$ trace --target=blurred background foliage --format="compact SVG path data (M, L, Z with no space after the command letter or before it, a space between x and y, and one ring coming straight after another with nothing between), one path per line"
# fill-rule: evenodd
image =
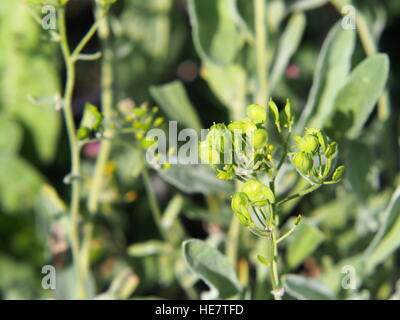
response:
M341 29L339 8L351 1L302 0L269 0L264 2L267 31L263 41L257 38L257 0L120 0L113 8L110 18L114 59L114 93L117 101L129 98L139 104L145 101L158 105L168 119L177 120L181 127L206 128L212 124L240 117L246 103L266 101L269 94L281 103L290 96L300 127L307 125L323 127L340 142L341 161L347 165L343 182L307 197L300 202L287 203L280 222L289 227L294 216L301 212L306 219L294 236L283 248L282 269L288 297L300 299L319 298L387 299L400 297L400 247L399 103L400 55L397 43L400 30L400 2L396 0L374 1L352 1L366 26L361 32ZM237 294L245 298L268 298L267 270L256 262L255 253L263 245L246 232L239 232L238 239L232 237L232 215L227 200L233 189L231 184L217 180L202 166L172 166L170 171L151 172L151 183L163 213L162 224L168 237L161 236L151 216L148 198L141 174L145 165L139 151L126 145L125 141L113 145L111 158L106 168L106 180L101 192L101 214L97 215L91 253L92 272L89 286L92 297L103 298L192 298L217 296L224 298ZM73 297L74 283L68 239L65 231L69 224L63 199L69 199L69 187L62 182L69 171L69 154L66 133L60 114L53 106L59 104L65 73L60 53L47 32L35 22L26 6L19 1L0 1L0 295L1 299L56 298L67 299ZM78 79L73 102L76 124L80 121L84 104L90 102L101 107L100 92L101 64L92 61L78 63ZM70 45L75 46L93 22L92 1L70 0L67 11ZM47 263L57 266L57 288L55 292L41 289L41 267ZM91 143L83 149L83 170L88 188L99 144ZM353 265L357 274L357 289L344 291L341 285L344 265ZM279 182L277 189L280 195L303 187L289 171ZM196 260L203 250L227 267L222 270L210 270ZM229 241L239 241L233 267L216 249L229 250ZM188 271L182 256L181 243L188 238L199 238L207 242L187 241L184 246L186 261L195 273ZM90 43L87 52L102 50L96 37ZM259 71L260 63L269 71L265 80ZM215 289L205 293L206 287L200 277Z

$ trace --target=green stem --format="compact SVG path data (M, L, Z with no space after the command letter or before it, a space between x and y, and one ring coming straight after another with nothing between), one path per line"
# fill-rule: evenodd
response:
M272 240L273 252L273 257L271 263L271 268L270 272L271 280L273 291L273 295L275 300L281 300L282 298L277 293L280 289L279 281L278 264L278 254L276 236L275 218L274 207L272 204L270 207L270 225L272 228L271 236Z
M109 38L109 30L108 21L106 18L102 19L104 16L103 10L99 9L97 12L96 17L97 22L90 30L94 30L99 29L99 35L102 45L103 56L102 61L101 92L102 111L106 124L110 119L112 114L113 100L113 53ZM108 161L111 149L111 140L102 140L99 154L97 158L96 163L93 180L89 193L87 205L91 218L98 212L100 194L103 184L105 167ZM87 279L90 265L90 243L92 236L94 227L92 221L88 221L84 230L84 238L82 248L82 259L84 262L84 268L85 276ZM94 35L89 30L87 39ZM108 136L109 131L107 129L103 135Z
M319 184L312 186L303 191L292 195L282 200L277 203L276 202L276 206L279 206L291 200L295 199L299 197L301 197L314 191L321 187L322 184Z
M267 102L268 92L268 83L267 74L268 64L266 52L267 48L266 43L267 36L266 29L266 9L265 0L254 0L255 24L255 34L256 42L255 40L256 59L257 71L258 83L258 87L256 99L256 103L263 105Z
M67 78L63 98L64 104L63 111L69 140L71 156L71 173L72 194L70 204L71 224L70 231L71 247L73 256L74 264L76 271L78 283L78 298L84 300L86 293L81 261L79 253L80 248L79 233L79 221L80 199L80 149L76 133L72 107L72 99L75 82L75 65L71 55L66 32L65 13L65 8L59 8L58 11L61 47L66 66L66 72Z
M162 214L161 216L161 211L158 204L157 198L152 185L148 170L149 169L145 168L142 171L142 176L145 188L150 206L151 212L153 216L154 221L160 233L164 239L167 239L167 237L162 226L161 222Z

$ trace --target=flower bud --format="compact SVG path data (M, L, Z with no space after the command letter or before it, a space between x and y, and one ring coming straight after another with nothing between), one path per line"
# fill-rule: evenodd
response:
M245 182L242 187L242 192L243 192L247 195L251 202L257 205L264 205L268 203L274 203L275 201L275 197L271 189L262 183L257 180L250 180L246 182Z
M326 150L328 142L328 139L326 135L323 131L321 131L316 134L316 135L318 139L319 143L324 151Z
M247 116L252 120L257 123L261 123L266 121L267 117L267 113L265 108L258 104L249 104L251 105L247 106L246 111Z
M250 121L232 121L228 126L229 130L234 131L238 130L243 132L243 134L247 132L248 131L255 131L257 128L255 124Z
M292 161L294 166L298 169L303 173L308 173L311 169L313 166L313 161L312 157L308 154L304 152L296 152L294 156Z
M297 141L298 150L301 152L310 153L314 153L318 150L319 146L319 144L318 140L315 136L310 134L306 134L306 135Z
M218 152L223 153L225 148L225 144L228 148L232 145L232 135L231 133L224 124L214 124L210 129L207 136L206 141L208 142L210 147L211 147Z
M322 129L310 127L309 128L305 128L306 134L314 135L318 135L319 132L320 134L321 130Z
M262 129L257 129L254 134L254 147L255 149L259 149L265 146L268 141L268 134L266 130Z
M248 209L249 203L250 205L249 200L246 194L242 192L238 192L232 197L231 206L233 211L238 218L241 225L246 227L252 224L253 224Z
M77 132L77 136L78 140L84 140L88 138L90 134L90 130L86 127L83 127L79 128Z
M342 164L342 166L339 166L334 172L332 176L332 180L335 182L338 182L341 178L343 174L345 168Z
M327 158L330 158L336 153L337 149L337 144L336 142L332 142L328 147L325 152L325 154Z
M199 154L200 160L204 163L215 164L219 163L220 157L219 152L213 149L207 140L203 141L201 141L199 145Z

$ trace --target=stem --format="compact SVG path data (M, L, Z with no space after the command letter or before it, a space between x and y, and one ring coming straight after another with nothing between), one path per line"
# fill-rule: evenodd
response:
M256 102L262 105L266 104L268 93L268 85L267 72L268 64L266 52L266 40L267 36L266 31L266 19L265 15L266 11L265 0L254 0L255 22L255 33L256 39L255 43L256 57L257 72L258 80L258 89L256 98Z
M66 77L67 77L63 100L64 100L64 106L63 111L69 140L71 156L71 174L72 194L70 204L71 223L70 236L74 265L76 270L78 282L78 299L84 299L86 294L85 289L84 277L82 271L82 266L79 253L80 248L79 233L80 185L80 149L76 135L76 131L72 108L72 99L75 82L75 65L71 55L66 32L65 13L65 8L59 8L58 10L61 47L66 66Z
M273 295L275 300L281 300L282 298L277 293L280 289L279 282L279 278L277 262L278 262L278 254L276 237L275 232L276 234L275 221L274 206L270 204L270 226L272 229L271 236L272 240L273 252L273 257L271 263L271 268L270 272L271 280L273 291Z
M314 185L301 192L294 194L282 200L277 203L276 202L276 206L279 206L291 200L295 199L299 197L301 197L314 191L321 187L322 184L316 184L318 185Z
M91 27L84 37L82 39L74 50L71 56L73 57L71 58L75 61L84 48L96 33L99 26L102 21L102 19L104 16L106 12L102 12L104 13L99 17L98 17L96 21Z
M155 223L160 232L164 239L168 239L161 224L161 217L162 217L160 208L159 207L156 195L152 186L150 177L147 168L144 168L142 172L142 176L145 188L148 198L152 215Z
M110 119L112 114L113 100L113 53L109 38L109 30L108 21L106 18L102 19L104 15L103 10L99 9L96 16L97 22L90 30L94 30L99 29L99 35L102 45L103 56L102 63L101 92L102 111L106 124ZM108 161L111 149L111 140L103 140L101 143L101 148L96 163L93 180L88 197L87 207L91 217L98 212L99 202L99 198L103 183L105 167ZM84 238L82 248L82 258L84 262L84 266L85 278L88 274L90 262L90 242L92 237L94 225L92 221L89 221L85 227L84 234ZM88 35L94 35L89 30ZM107 129L104 136L108 136Z

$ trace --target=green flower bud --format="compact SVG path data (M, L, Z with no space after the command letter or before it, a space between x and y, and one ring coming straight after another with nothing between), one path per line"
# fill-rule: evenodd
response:
M207 136L206 140L213 149L219 152L223 153L226 145L229 148L232 144L232 135L231 133L224 124L214 124L210 129Z
M163 117L159 117L155 119L154 122L154 126L157 127L164 123L164 119Z
M210 143L206 140L205 141L201 141L199 145L199 154L200 160L204 163L215 164L219 163L220 157L220 153L215 150L211 147Z
M143 108L136 108L132 110L134 111L133 112L137 118L139 118L143 116L147 113L147 109Z
M310 134L306 134L306 135L297 141L298 150L301 152L310 153L314 153L318 150L319 146L319 143L317 137L314 137L316 136Z
M336 153L337 149L337 144L336 142L332 142L328 147L325 152L325 154L327 158L330 158Z
M86 127L83 127L79 128L77 132L77 136L78 140L84 140L88 138L90 134L90 130Z
M254 147L255 149L259 149L265 146L268 141L268 134L266 130L262 129L257 129L254 134Z
M275 102L271 99L270 98L268 105L270 109L274 116L275 122L277 125L279 122L280 118L279 114L279 110Z
M147 137L145 138L140 140L140 144L146 149L153 145L155 142L156 144L156 139L152 138L147 138Z
M249 205L250 201L246 193L242 192L236 192L232 198L231 203L232 210L236 212L242 212L247 210L247 206Z
M246 227L252 224L253 224L251 217L248 210L248 207L250 203L249 199L245 193L241 192L237 192L232 198L231 203L232 210L233 210L235 214L238 218L241 225Z
M313 166L313 160L311 156L307 153L303 152L296 152L294 156L292 161L294 166L298 169L303 173L308 173L311 169Z
M249 180L243 184L242 189L241 191L245 193L247 195L251 202L257 205L264 205L268 203L273 203L275 202L275 198L274 194L270 188L266 186L262 183L256 180Z
M242 214L238 212L235 212L236 217L239 219L239 223L244 227L248 227L254 224L250 217Z
M246 111L247 116L252 120L257 123L261 123L266 121L267 119L267 113L265 108L258 104L249 104L251 105L247 106Z
M82 127L86 127L91 130L99 130L100 126L102 125L103 117L103 116L100 112L97 107L89 103L85 105L83 115L80 126Z
M321 129L317 128L314 128L310 127L311 128L305 128L306 134L315 135L319 135L317 134L321 132Z
M332 180L336 182L338 182L341 178L343 174L345 168L342 164L342 166L339 166L334 172L332 176Z
M328 142L328 139L326 135L323 131L319 131L321 132L318 132L316 136L317 136L319 143L324 151L326 150Z
M233 121L235 122L231 122L228 126L229 130L234 131L236 130L243 131L244 134L247 131L255 131L257 128L255 124L250 121Z
M234 175L232 171L221 171L217 174L217 178L221 179L222 180L232 180L234 176Z

